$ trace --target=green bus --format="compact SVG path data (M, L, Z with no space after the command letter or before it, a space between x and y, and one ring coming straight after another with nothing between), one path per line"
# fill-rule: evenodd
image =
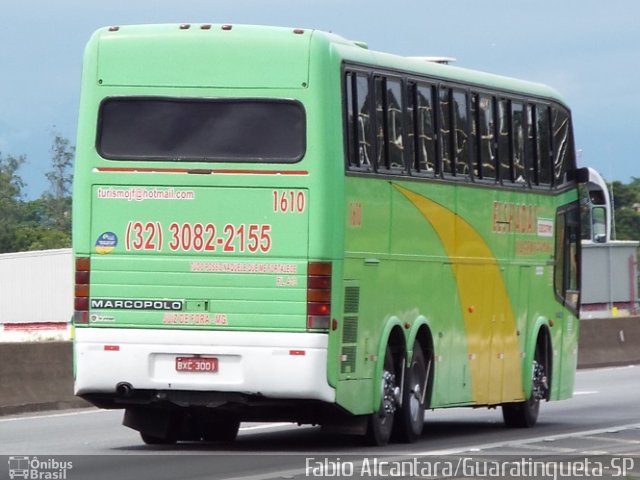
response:
M446 407L501 407L507 426L528 428L536 423L540 402L571 397L577 360L580 234L576 167L570 112L558 93L544 86L460 68L420 58L406 58L369 50L365 44L315 30L215 24L104 27L93 35L85 51L74 182L73 245L76 265L74 363L75 393L101 408L125 408L123 424L139 431L146 444L234 440L242 421L288 421L343 429L363 435L370 445L414 441L422 434L425 410Z

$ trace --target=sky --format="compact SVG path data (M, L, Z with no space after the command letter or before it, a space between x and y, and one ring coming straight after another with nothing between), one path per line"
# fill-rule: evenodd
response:
M640 94L640 0L449 0L436 2L431 0L176 0L110 0L106 2L91 0L19 0L2 2L0 27L0 152L4 155L26 155L26 162L18 173L26 183L26 199L38 198L49 187L45 174L50 168L50 149L54 135L59 134L75 142L83 49L93 31L103 26L156 23L223 23L272 25L332 31L349 39L367 42L370 49L406 56L444 56L457 58L455 65L548 84L559 91L572 109L579 166L595 167L608 181L627 181L640 176L640 156L635 152L640 134Z

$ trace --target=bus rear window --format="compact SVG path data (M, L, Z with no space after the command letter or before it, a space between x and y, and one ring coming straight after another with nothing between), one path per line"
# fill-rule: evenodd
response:
M299 161L304 155L306 143L306 125L304 108L299 102L287 100L247 99L196 99L144 97L113 97L103 101L100 108L96 146L98 153L104 158L114 160L139 160L292 163Z

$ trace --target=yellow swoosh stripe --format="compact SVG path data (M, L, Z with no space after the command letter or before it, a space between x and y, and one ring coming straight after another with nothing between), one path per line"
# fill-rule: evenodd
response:
M520 350L518 344L516 325L507 289L497 260L480 234L466 221L449 209L425 197L393 183L395 188L410 201L430 223L439 237L448 257L452 260L452 268L456 281L465 326L473 401L478 404L492 404L523 399Z

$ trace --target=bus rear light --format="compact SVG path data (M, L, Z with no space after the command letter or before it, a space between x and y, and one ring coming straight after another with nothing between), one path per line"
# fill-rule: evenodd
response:
M77 257L75 261L75 268L76 272L85 271L87 272L90 271L90 258L88 257Z
M228 31L232 30L232 25L228 24L225 24L221 26L221 29L224 31Z
M76 284L75 287L75 297L78 298L82 298L87 297L88 299L89 293L89 285L87 284Z
M308 289L325 289L329 290L331 287L331 277L323 276L308 276Z
M310 316L326 316L330 315L331 308L330 303L326 303L308 302L307 307L307 314Z
M331 304L331 286L332 264L329 262L309 262L307 272L307 329L321 329L328 330L330 326Z
M330 277L332 273L332 264L329 262L310 262L308 265L308 276L326 276Z
M307 329L317 329L328 330L330 325L330 316L308 316L307 323Z
M76 297L74 301L74 309L77 311L88 311L89 309L89 301L88 297Z
M74 324L88 323L89 319L89 315L90 279L90 257L77 257L75 260L75 282L74 305Z
M78 284L89 284L89 282L90 276L89 271L76 271L75 276L75 283Z
M322 302L325 304L330 305L331 297L331 291L327 289L308 289L307 296L307 300L309 303L314 302Z

